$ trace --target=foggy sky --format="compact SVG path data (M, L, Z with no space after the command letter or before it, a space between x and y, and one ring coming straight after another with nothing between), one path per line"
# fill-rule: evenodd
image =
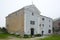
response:
M33 4L41 11L41 15L43 15L49 17L53 19L58 18L60 17L60 0L4 0L0 0L0 27L4 27L6 23L5 19L6 21L5 17L9 14L19 9L20 9L25 6L32 5L32 1L33 1Z

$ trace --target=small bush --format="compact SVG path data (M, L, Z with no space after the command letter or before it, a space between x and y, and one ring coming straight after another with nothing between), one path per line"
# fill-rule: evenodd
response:
M29 38L29 35L25 34L24 33L24 38Z
M12 34L9 35L16 37L22 37L20 35Z
M40 35L42 34L36 34L33 36L38 37L42 36Z
M22 36L18 35L15 35L15 36L20 38Z

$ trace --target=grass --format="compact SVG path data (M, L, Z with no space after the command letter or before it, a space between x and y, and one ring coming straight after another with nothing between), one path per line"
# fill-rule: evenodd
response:
M0 36L0 38L6 38L11 35L6 33L1 33Z
M55 34L53 35L52 35L48 37L41 39L38 40L60 40L60 35Z
M8 38L10 36L17 37L21 37L18 35L11 34L5 33L1 33L0 35L0 39L3 38Z
M60 40L60 35L56 34L52 35L49 35L51 36L41 39L41 38L37 40ZM8 36L18 37L18 35L12 35L7 33L4 33L0 34L0 39L4 39L8 38Z

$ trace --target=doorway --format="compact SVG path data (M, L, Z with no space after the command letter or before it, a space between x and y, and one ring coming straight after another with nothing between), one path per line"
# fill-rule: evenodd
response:
M31 35L34 35L34 28L31 28Z
M45 31L42 31L42 37L44 32Z
M51 30L49 28L48 33L51 33Z

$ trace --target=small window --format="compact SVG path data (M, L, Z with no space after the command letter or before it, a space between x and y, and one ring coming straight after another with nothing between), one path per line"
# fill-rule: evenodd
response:
M35 21L30 21L30 24L34 25L35 23Z
M41 25L44 27L44 24Z
M34 13L31 14L34 15Z
M30 21L30 24L32 24L32 21Z
M43 21L46 19L42 18Z
M39 26L41 27L41 23Z

